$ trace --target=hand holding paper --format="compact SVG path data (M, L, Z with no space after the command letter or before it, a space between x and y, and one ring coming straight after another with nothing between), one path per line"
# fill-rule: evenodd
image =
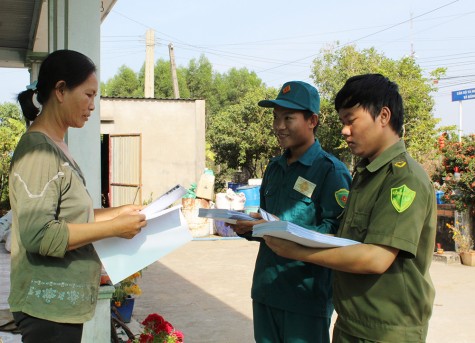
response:
M346 246L356 244L360 244L360 242L355 241L343 238L340 238L319 233L302 227L290 222L284 221L275 221L254 225L253 230L253 237L262 237L265 235L273 236L292 241L305 246L317 248L326 248Z
M230 224L236 224L237 220L250 221L254 221L259 220L243 212L236 211L232 210L222 209L210 209L200 208L198 215L199 217L212 218L218 220L223 221Z
M104 267L112 282L115 284L132 274L146 267L160 258L188 242L192 239L188 226L180 210L180 206L176 206L171 208L167 208L186 193L186 189L179 185L177 185L141 211L141 215L134 215L138 217L146 216L147 222L147 227L130 240L115 237L101 240L93 243L97 253Z

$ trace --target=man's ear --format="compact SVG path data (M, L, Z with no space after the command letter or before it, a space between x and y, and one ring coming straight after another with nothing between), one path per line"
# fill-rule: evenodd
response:
M385 126L389 125L391 117L392 114L390 109L388 107L384 106L381 110L379 115L381 124L384 126Z
M319 119L319 115L315 114L314 114L310 117L310 121L311 127L312 129L318 125Z

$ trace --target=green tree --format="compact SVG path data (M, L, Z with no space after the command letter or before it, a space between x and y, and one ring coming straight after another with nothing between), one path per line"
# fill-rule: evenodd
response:
M201 55L198 61L194 59L190 60L188 67L185 71L186 79L187 86L190 92L190 96L193 98L205 99L209 99L212 95L213 75L213 69L211 64L209 60L203 55Z
M171 99L175 98L173 90L173 85L172 81L171 72L170 62L161 58L156 61L154 68L154 98ZM176 69L177 74L178 86L180 94L180 98L189 98L190 94L188 87L186 83L186 69L179 67ZM145 64L141 69L139 75L139 79L142 85L144 84L145 76Z
M26 131L26 126L22 118L20 109L15 103L4 103L0 105L0 153L1 157L0 162L0 206L3 210L9 208L8 187L9 168L13 152L21 136Z
M257 177L261 177L269 159L279 153L277 141L272 131L272 115L268 109L262 108L257 105L258 101L267 98L275 98L276 94L276 89L267 89L263 86L249 89L237 104L230 105L215 115L208 129L208 136L211 147L215 154L215 162L221 165L224 174L230 170L243 170L249 178Z
M321 123L318 135L323 147L351 165L353 158L341 136L341 126L338 115L334 109L334 99L338 91L349 77L359 74L370 73L381 73L398 84L405 108L405 123L404 127L405 133L404 137L408 150L415 159L424 164L429 160L434 160L437 156L437 151L434 147L434 140L437 135L436 125L440 120L433 117L432 112L435 103L429 94L437 89L432 80L444 75L445 69L436 69L428 77L424 76L422 70L412 57L404 57L399 60L393 60L386 57L372 48L359 51L353 46L346 46L336 50L330 47L322 50L321 56L313 61L312 72L311 76L318 88L322 97L321 106Z
M119 69L117 74L105 83L101 83L101 96L124 97L143 97L144 95L143 86L140 81L138 75L130 68L124 65L119 68Z
M244 68L238 69L232 68L227 72L222 74L218 73L215 73L213 81L212 97L209 97L210 105L211 114L218 113L222 108L239 103L240 101L249 91L254 89L263 85L262 81L255 72L251 72Z

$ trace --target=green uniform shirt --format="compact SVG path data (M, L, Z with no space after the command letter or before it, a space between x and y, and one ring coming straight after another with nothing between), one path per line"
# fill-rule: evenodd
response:
M287 154L272 160L267 167L262 181L260 205L263 209L278 216L280 220L293 222L303 227L322 233L335 233L339 223L338 217L341 213L345 204L351 177L345 165L333 156L323 151L317 140L299 160L287 166ZM324 317L330 317L333 311L332 298L331 273L329 269L315 265L288 259L279 256L269 249L265 243L261 243L258 254L253 278L252 295L253 300L272 307L303 314Z
M338 314L337 327L353 336L380 342L421 342L425 341L435 293L429 273L429 269L434 249L436 228L436 206L434 189L425 171L406 152L404 143L400 141L389 148L368 165L367 159L358 165L339 231L338 236L370 244L377 244L396 248L400 250L396 259L387 271L380 275L368 275L339 272L334 272L334 304Z
M13 156L9 179L10 199L12 211L12 240L11 289L9 299L10 311L15 312L21 311L35 317L57 322L74 323L82 323L92 318L96 305L100 276L100 262L92 244L67 252L69 233L66 223L86 223L94 221L92 202L86 189L84 179L79 169L74 162L70 161L58 146L44 134L37 132L28 132L22 136Z

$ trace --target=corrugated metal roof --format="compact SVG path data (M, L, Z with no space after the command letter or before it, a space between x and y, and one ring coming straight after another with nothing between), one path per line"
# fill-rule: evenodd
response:
M36 53L44 53L48 51L48 27L48 23L47 19L48 11L48 0L0 0L0 67L15 67L20 68L25 67L28 63L28 59L33 58ZM117 0L102 0L97 10L101 11L101 20L104 20L107 15L111 10Z
M26 60L27 52L32 51L33 47L43 0L2 0L0 3L0 66L5 67L23 67Z

